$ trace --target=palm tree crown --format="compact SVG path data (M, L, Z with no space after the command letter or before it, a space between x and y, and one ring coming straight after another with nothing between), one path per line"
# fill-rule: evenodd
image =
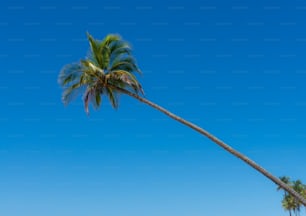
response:
M86 59L80 60L80 62L66 65L61 71L59 77L59 82L61 86L65 87L62 97L64 104L68 104L76 96L83 91L83 99L86 113L89 114L89 101L97 109L101 103L101 97L103 94L107 95L114 109L118 107L118 92L117 88L125 89L137 93L141 92L143 95L143 91L141 86L134 75L135 72L141 73L134 58L131 53L131 49L128 43L122 40L120 36L111 34L106 36L102 41L95 40L88 32L87 34L90 46L90 52Z

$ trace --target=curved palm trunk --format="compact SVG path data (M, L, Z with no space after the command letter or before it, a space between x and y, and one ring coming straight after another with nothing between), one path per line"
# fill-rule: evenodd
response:
M156 104L142 97L127 90L114 86L112 86L113 88L142 102L160 111L168 116L173 119L193 129L201 134L205 136L224 149L233 155L237 157L248 164L249 165L268 178L293 196L298 200L305 206L306 206L306 200L299 194L293 189L286 184L278 178L274 176L266 170L244 155L231 147L222 141L205 130L196 125L181 118L163 108Z

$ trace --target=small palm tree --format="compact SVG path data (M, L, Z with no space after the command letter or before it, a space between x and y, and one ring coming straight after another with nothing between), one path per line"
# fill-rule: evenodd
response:
M83 92L84 105L87 115L89 112L89 102L97 109L101 103L101 96L106 95L114 108L118 108L118 94L125 94L134 98L160 111L175 120L189 127L205 136L227 151L245 162L285 190L306 206L306 201L303 197L279 179L271 174L267 171L248 158L205 130L194 124L185 120L152 102L140 96L139 93L144 94L141 86L133 73L141 73L136 64L135 60L131 53L131 49L128 43L122 40L120 36L110 34L100 41L95 39L89 34L87 34L90 46L90 55L85 59L77 63L66 65L59 74L59 84L64 87L62 99L65 105L67 104L80 93Z
M295 201L293 197L287 194L288 195L285 195L282 201L282 206L284 209L284 210L289 212L289 216L292 216L292 212L295 212L295 205L296 205Z
M305 194L306 186L306 185L305 185L300 181L302 180L297 180L292 182L292 188L299 194L303 197L306 198ZM296 214L296 215L300 215L301 208L301 204L298 200L294 199L295 202L294 211Z
M282 206L284 209L284 210L289 212L289 216L292 216L292 214L295 204L294 199L291 195L286 192L288 191L284 191L284 196L282 202ZM280 177L281 182L282 181L290 187L292 187L292 184L290 180L290 177L284 176L282 177ZM279 185L277 188L277 190L281 190L282 189Z
M285 211L289 211L289 215L291 216L292 215L292 211L296 216L298 216L300 215L301 207L301 202L293 196L285 191L284 190L284 194L282 202L282 207L283 207ZM306 198L306 185L305 185L299 180L294 181L290 181L290 178L285 176L284 176L280 178L280 179L291 188L303 197ZM283 188L279 187L276 189L279 190Z

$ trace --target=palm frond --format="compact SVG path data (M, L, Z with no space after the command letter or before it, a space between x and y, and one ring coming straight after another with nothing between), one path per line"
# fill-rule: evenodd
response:
M112 52L111 48L111 44L117 43L117 42L121 41L121 37L119 35L109 34L104 38L100 44L98 52L97 56L98 55L99 55L101 59L101 63L100 61L99 64L102 69L106 69L108 66L110 62L110 57Z
M103 90L97 85L93 85L95 86L88 86L85 92L83 97L84 103L85 112L88 114L89 114L89 103L91 103L95 109L98 109L100 107L101 103L101 95L103 92Z
M91 53L94 61L95 60L100 66L100 64L102 61L100 54L99 56L100 45L99 41L95 40L87 31L87 37L90 45L91 51Z
M119 35L115 34L108 34L103 40L103 44L106 46L110 46L110 44L118 41L122 41L121 37Z
M117 93L110 87L106 87L106 93L110 101L113 108L117 109L119 104L118 103Z
M102 70L106 68L108 64L109 60L109 53L108 48L109 47L105 46L104 40L101 42L95 39L88 33L87 34L87 35L90 45L91 50L89 58L93 60L92 61L99 66Z
M140 71L133 58L131 57L122 57L122 55L118 56L117 56L111 64L110 67L109 71L118 70L124 70L128 71L132 73L132 72L136 72L140 73Z
M143 95L144 93L141 86L134 75L133 74L128 72L129 71L121 70L117 70L113 71L109 74L106 75L109 76L109 79L114 82L114 80L121 81L124 83L124 86L130 86L136 93L141 92Z
M131 53L131 49L130 45L126 42L122 40L116 40L112 41L109 45L109 46L111 53L116 53L117 50L121 50L124 49L127 53Z
M83 90L83 86L79 83L75 83L64 90L62 96L62 100L65 105L67 105L79 95Z
M86 114L89 115L89 107L90 95L91 89L87 89L84 95L84 99L83 97L84 102L84 106Z
M80 76L82 73L82 66L78 63L74 63L66 65L65 65L62 69L58 77L58 83L62 86L64 86L74 82L77 82L80 77Z
M81 65L77 63L72 63L74 64L69 64L64 66L59 75L58 80L59 83L64 89L62 96L62 100L65 105L66 105L76 98L82 90L81 88L83 85L80 81L81 78L83 73L82 71L83 69L82 65Z
M84 67L82 71L84 72L87 71L87 73L89 73L94 76L98 78L104 75L104 70L98 66L93 62L92 61L87 59L88 60L81 60L80 62ZM88 72L87 70L84 69L88 69Z
M120 55L131 55L131 50L130 46L127 42L120 40L122 41L115 41L111 43L109 47L110 47L110 51L111 55L110 56L110 61L111 63L114 59L114 58Z

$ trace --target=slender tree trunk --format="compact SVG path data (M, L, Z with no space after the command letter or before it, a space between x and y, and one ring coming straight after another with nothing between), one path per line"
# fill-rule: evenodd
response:
M160 111L168 116L173 119L189 127L203 135L233 155L245 162L259 172L268 178L293 196L298 200L305 206L306 206L306 200L299 194L293 189L286 184L278 178L274 176L266 170L244 155L231 147L224 142L200 127L179 117L160 106L136 94L122 88L121 88L115 86L111 86L115 89L140 101L141 102L146 104Z

